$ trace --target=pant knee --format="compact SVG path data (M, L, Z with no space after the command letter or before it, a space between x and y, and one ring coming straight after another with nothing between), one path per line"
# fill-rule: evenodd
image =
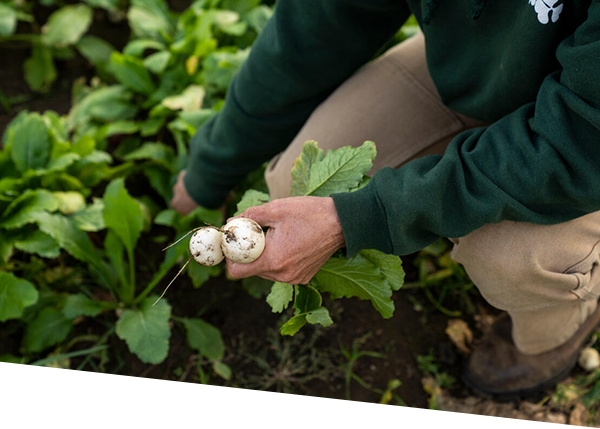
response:
M545 308L567 301L575 301L578 297L574 293L582 281L580 273L566 273L560 253L560 244L556 242L553 250L545 247L543 242L537 240L538 235L534 233L527 234L525 224L505 221L499 224L486 225L470 234L455 241L452 258L462 264L466 271L485 299L492 305L503 310L527 311Z
M279 163L282 154L280 153L271 160L267 166L264 176L271 199L276 199L289 197L291 192L291 169L280 166Z

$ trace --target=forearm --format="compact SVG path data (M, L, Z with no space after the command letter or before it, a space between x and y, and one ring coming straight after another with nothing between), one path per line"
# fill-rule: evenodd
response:
M596 149L600 136L600 115L593 113L595 109L579 101L567 108L566 99L573 98L573 92L563 89L547 93L555 99L551 102L526 106L490 127L468 131L454 139L443 156L430 156L416 160L397 170L386 168L376 173L368 186L352 194L339 194L334 196L350 255L363 248L373 248L400 255L408 254L419 250L441 237L462 237L486 224L509 220L542 224L560 223L600 209L600 152Z

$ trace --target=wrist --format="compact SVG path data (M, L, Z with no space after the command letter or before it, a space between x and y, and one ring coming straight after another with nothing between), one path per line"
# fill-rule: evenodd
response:
M183 179L183 185L189 198L197 205L210 209L218 209L226 199L229 194L229 189L221 188L212 183L197 171L188 167L188 168Z
M342 248L346 245L344 236L341 224L333 198L329 197L326 197L326 209L328 213L328 218L330 222L330 230L332 234L336 251Z

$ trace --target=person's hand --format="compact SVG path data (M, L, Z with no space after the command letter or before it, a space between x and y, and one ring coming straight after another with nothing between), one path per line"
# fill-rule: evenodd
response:
M227 260L229 274L236 279L256 275L269 280L293 284L306 284L337 250L345 246L345 241L332 197L292 197L276 200L258 207L251 207L239 216L253 219L264 227L268 226L265 249L260 257L250 264L240 264Z
M185 174L185 170L183 170L179 173L176 184L173 187L173 196L171 200L170 204L172 208L180 213L185 216L193 210L198 206L188 193L186 189L183 181Z

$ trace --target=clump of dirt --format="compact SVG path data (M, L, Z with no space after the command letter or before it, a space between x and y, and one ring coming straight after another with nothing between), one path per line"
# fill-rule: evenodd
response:
M572 405L563 409L557 408L548 403L535 403L524 400L515 402L498 402L488 399L471 396L464 398L458 398L452 397L447 391L442 391L437 398L437 408L443 411L447 411L526 420L573 425L577 426L592 427L599 427L600 423L597 418L595 419L591 418L587 407L579 401Z

